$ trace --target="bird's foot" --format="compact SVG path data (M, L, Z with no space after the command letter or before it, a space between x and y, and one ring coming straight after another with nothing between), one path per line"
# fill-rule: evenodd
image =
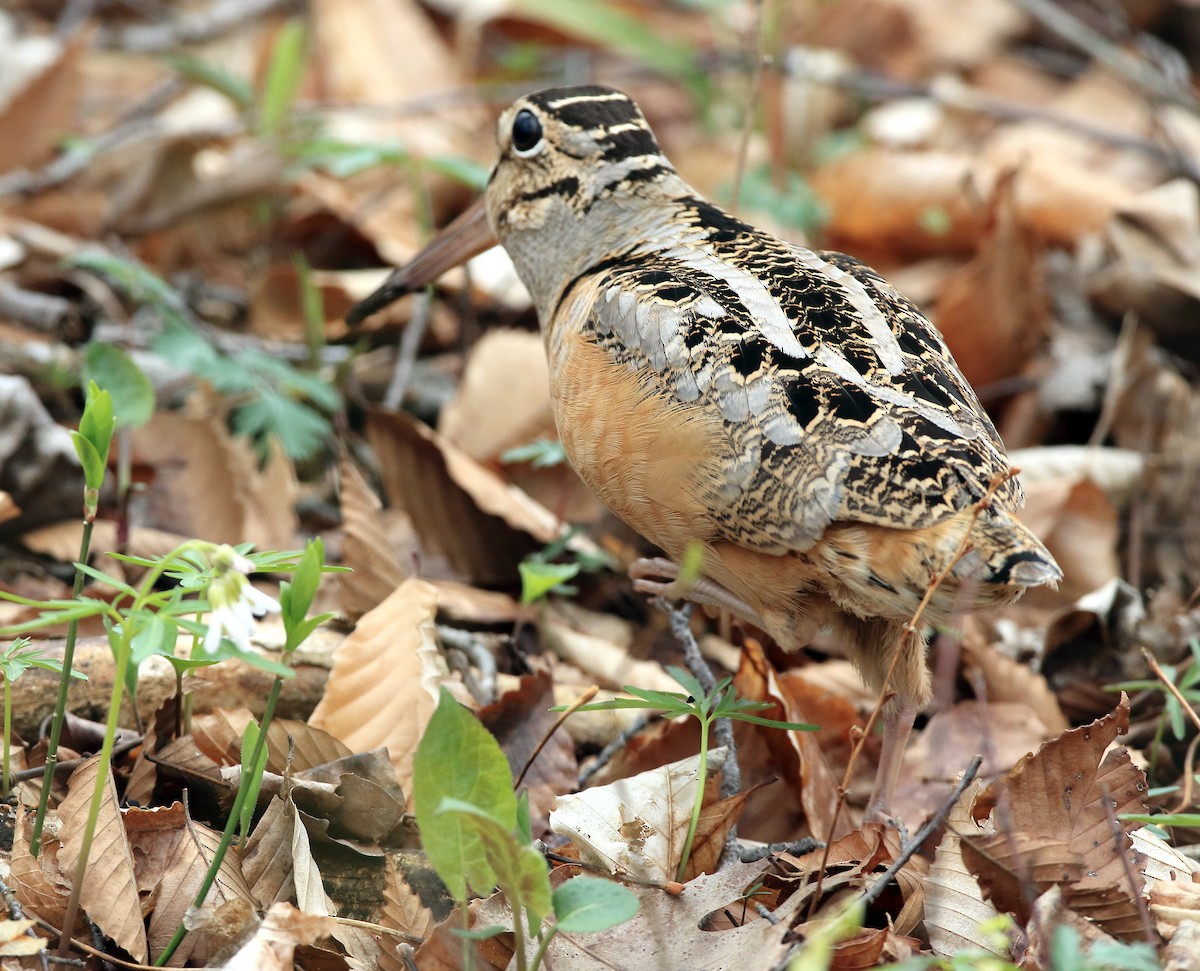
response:
M685 599L701 605L727 609L747 621L761 627L763 623L753 608L722 585L709 578L701 576L690 579L681 579L679 566L672 560L662 557L639 559L631 565L628 572L635 590L646 595L663 597L668 600Z

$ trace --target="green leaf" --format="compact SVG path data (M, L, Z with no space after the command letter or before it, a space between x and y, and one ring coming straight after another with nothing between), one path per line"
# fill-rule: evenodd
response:
M627 56L661 73L689 83L695 88L703 86L705 79L694 50L686 43L656 31L647 19L636 17L618 7L589 0L514 0L512 8L515 12L565 33Z
M721 716L765 727L784 730L805 731L819 731L822 726L812 724L784 722L743 713L734 712Z
M92 442L77 431L70 431L71 437L85 477L85 482L88 487L99 490L102 484L106 470L106 463L100 456Z
M1200 828L1200 813L1173 813L1169 814L1120 814L1118 818L1123 821L1133 822L1168 827Z
M323 543L319 538L310 541L294 570L291 581L281 584L280 599L281 613L287 635L285 650L293 650L311 631L312 627L301 636L301 629L318 588L324 559Z
M534 602L579 573L580 565L576 563L566 564L556 564L539 562L528 558L519 564L519 570L522 582L521 604L526 605Z
M257 760L253 759L254 749L260 734L259 726L252 720L247 723L242 739L241 750L242 772L240 785L246 788L246 794L243 800L239 824L242 835L248 834L257 802L258 795L268 760L269 746L263 743Z
M213 63L187 55L170 55L163 59L167 65L188 80L216 91L226 97L240 110L248 110L253 104L253 89L246 80Z
M501 454L501 462L506 464L529 463L534 468L544 468L565 464L567 459L564 447L560 441L542 438L526 444L509 448Z
M88 346L84 366L84 375L87 380L108 392L112 397L112 409L117 425L126 428L136 428L145 424L153 415L156 404L155 392L150 381L129 355L113 344L102 342L93 342Z
M546 862L541 853L532 846L519 840L513 830L476 806L458 799L445 798L439 806L436 814L457 816L466 830L473 830L482 843L488 862L495 874L497 884L504 893L516 920L520 911L524 910L531 935L536 934L542 922L552 911L551 891Z
M92 445L100 459L101 465L106 463L115 426L113 399L110 393L101 389L96 383L88 381L84 411L81 417L78 433Z
M307 29L303 21L297 18L288 21L277 36L261 97L259 131L267 135L279 135L285 130L291 117L295 100L307 61L308 41Z
M626 887L612 881L586 876L577 876L560 885L553 893L553 903L557 930L569 933L595 933L609 929L633 918L638 912L640 905L637 895Z
M468 886L485 895L496 885L496 874L489 863L480 833L464 824L461 814L439 814L436 809L447 799L455 799L470 804L497 821L505 829L511 831L516 825L517 807L509 764L494 737L442 686L437 707L423 735L414 758L412 790L413 804L427 857L456 900L466 901Z

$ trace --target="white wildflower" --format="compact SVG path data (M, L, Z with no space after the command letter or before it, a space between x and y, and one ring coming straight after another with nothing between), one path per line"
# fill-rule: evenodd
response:
M254 618L268 613L279 612L281 608L277 601L253 587L246 576L255 569L252 563L226 544L217 549L212 558L215 575L208 589L207 595L211 610L204 643L204 652L210 655L216 654L223 637L227 638L242 652L251 652L250 638L255 634Z

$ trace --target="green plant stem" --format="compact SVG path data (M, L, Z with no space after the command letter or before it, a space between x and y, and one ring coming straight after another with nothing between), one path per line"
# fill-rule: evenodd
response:
M546 952L551 941L557 933L557 928L552 927L549 931L543 933L540 939L538 948L535 954L533 964L532 962L531 971L540 971L541 966Z
M525 952L524 907L513 907L513 924L514 938L517 966L517 971L527 971L527 961Z
M700 719L701 729L698 778L697 783L698 788L689 826L676 876L677 881L682 883L693 845L703 804L705 785L707 777L707 756L711 715L706 712Z
M206 897L214 882L237 829L247 793L253 788L244 776L240 781L236 796L220 841L193 903L194 908L202 908ZM267 742L268 729L282 688L283 680L277 676L274 680L260 723L259 735L250 760L251 765L258 765ZM161 967L168 962L188 932L182 923L164 950L154 962L154 966Z
M69 625L64 647L62 672L53 716L42 784L30 842L30 852L36 859L40 850L40 841L57 763L57 752L66 710L73 660L78 628L78 620L72 620ZM89 515L84 522L78 563L86 563L94 524L94 515ZM76 567L72 597L77 598L81 595L86 575ZM64 925L64 934L67 927L72 925Z
M91 845L94 837L105 786L108 780L114 742L119 720L127 667L132 651L132 632L129 625L123 625L117 652L116 665L104 737L97 764L97 773L70 895L65 915L58 949L59 955L65 957L70 950L71 932L75 925L82 889L88 866ZM64 675L69 678L69 668L64 665Z
M2 776L0 776L0 799L6 799L9 792L10 762L11 710L12 710L11 685L10 681L5 676L3 689L4 697L3 753L2 770Z

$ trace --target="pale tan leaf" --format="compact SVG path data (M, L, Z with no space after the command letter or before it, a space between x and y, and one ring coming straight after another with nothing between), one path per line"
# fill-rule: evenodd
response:
M54 57L35 76L27 77L20 90L0 104L0 172L41 164L57 145L63 132L73 129L82 89L84 60L91 38L91 30L79 30L69 42L58 47ZM12 71L17 68L17 55L10 46L21 42L15 38L7 38L3 56Z
M80 901L90 918L109 936L138 960L145 963L148 957L148 948L133 859L110 773L103 787L99 814L85 872ZM58 809L62 820L60 862L66 873L73 874L82 852L85 827L99 766L99 756L83 762L71 775L68 795Z
M381 926L420 938L427 936L435 921L431 910L425 905L403 877L393 858L387 857L385 861L385 882L383 894L384 902L380 919ZM389 957L383 963L392 971L399 971L400 965ZM384 948L385 955L390 954L388 949Z
M35 921L28 919L10 919L0 922L0 957L18 957L38 954L49 941L30 933L37 925Z
M267 731L267 769L280 774L288 767L295 771L302 771L349 756L352 752L337 738L304 722L292 719L273 719ZM193 737L197 745L210 758L224 765L239 765L242 760L241 748L243 735L252 716L244 709L216 709L211 713L193 719Z
M550 818L551 831L570 838L582 858L609 873L620 873L658 882L674 881L696 794L700 764L698 755L647 772L575 794L560 795ZM707 770L712 775L723 765L727 750L718 747L708 752Z
M324 696L309 719L309 724L327 731L358 752L386 745L402 788L408 792L416 746L435 707L438 685L421 683L425 672L419 650L435 648L433 622L437 598L436 589L419 579L408 579L380 605L362 617L353 633L338 647Z
M1171 940L1185 924L1200 923L1200 883L1193 880L1160 880L1149 889L1149 908L1155 923L1156 930L1167 940Z
M995 951L990 938L981 931L981 924L998 914L996 908L983 897L978 881L963 862L960 841L961 834L983 835L983 831L971 816L969 808L981 786L977 780L963 794L947 818L947 830L939 844L926 881L925 904L925 925L933 954L949 957L968 949L990 951L1004 958L1009 956Z
M304 914L289 903L274 903L252 938L244 944L223 966L224 971L290 971L294 967L293 958L295 948L302 944L311 944L332 934L336 923L327 916Z

